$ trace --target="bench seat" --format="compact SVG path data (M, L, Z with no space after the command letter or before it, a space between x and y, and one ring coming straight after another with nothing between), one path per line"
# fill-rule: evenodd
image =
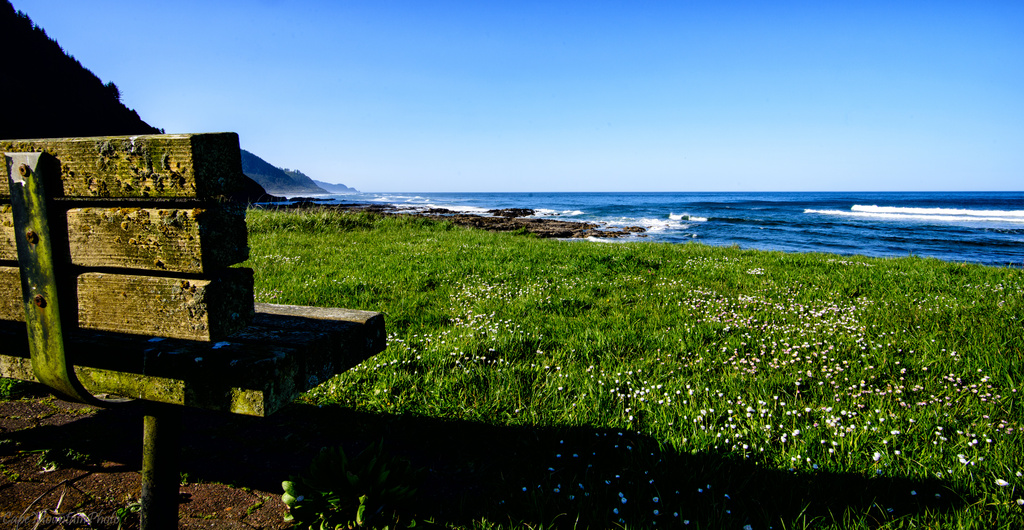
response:
M299 395L383 350L386 344L384 317L377 312L257 303L255 317L251 325L217 342L193 341L85 330L74 330L66 340L68 356L84 386L95 395L106 394L256 416L266 416L286 405ZM0 343L5 345L0 355L0 376L30 381L36 381L29 357L24 322L0 322Z

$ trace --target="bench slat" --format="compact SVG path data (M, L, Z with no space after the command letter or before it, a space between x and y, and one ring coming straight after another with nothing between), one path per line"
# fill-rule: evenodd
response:
M198 274L223 268L244 261L248 258L248 249L244 207L224 204L206 208L74 208L67 212L71 263L85 267L109 267L191 273ZM0 260L17 261L14 223L10 205L0 205Z
M199 200L219 199L240 191L244 186L238 138L236 133L206 133L202 134L158 135L23 140L0 140L0 152L49 152L61 162L60 183L47 183L54 196L92 198L187 198ZM0 163L0 196L9 196L7 167Z
M99 273L95 272L80 274L77 279L78 324L81 328L153 336L153 335L203 341L214 341L237 331L250 322L253 314L253 278L251 269L235 268L223 270L208 279L198 279ZM24 310L21 304L20 271L15 267L0 267L0 294L4 297L0 307L0 320L24 321Z
M218 343L203 343L170 339L165 340L100 332L79 331L69 335L68 348L81 382L94 394L108 393L128 397L258 416L268 415L289 403L299 394L383 351L386 341L383 316L376 312L258 304L254 324ZM0 339L6 346L0 356L0 376L34 381L23 328L0 322Z

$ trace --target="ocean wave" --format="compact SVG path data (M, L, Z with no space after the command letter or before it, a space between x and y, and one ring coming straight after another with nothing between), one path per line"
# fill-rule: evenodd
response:
M941 208L886 207L855 205L849 210L828 210L806 209L804 213L871 219L900 220L916 220L938 222L995 222L1024 223L1024 211L980 210L972 210Z
M676 220L660 218L620 218L607 221L609 226L641 226L651 233L656 233L677 230L683 230L688 229L691 225L687 223Z
M484 216L489 215L489 209L480 207L459 205L455 205L439 203L427 203L418 206L416 209L424 212L433 209L442 209L451 211L452 213L456 213L478 215Z
M583 215L585 212L578 210L563 210L561 211L553 209L543 208L534 208L534 213L533 217L541 218L560 217L571 217Z
M486 215L490 213L490 209L486 208L469 206L444 206L445 208L462 213L466 213L480 215Z
M685 213L681 214L675 214L670 212L669 217L670 220L677 220L697 222L707 222L707 218L694 216Z
M425 197L417 195L395 194L380 194L375 197L368 200L373 202L396 203L423 203L428 200Z
M873 205L853 205L850 211L860 212L875 213L921 215L963 216L966 217L997 218L1002 219L1011 218L1024 219L1024 210L978 210L943 208L888 207Z

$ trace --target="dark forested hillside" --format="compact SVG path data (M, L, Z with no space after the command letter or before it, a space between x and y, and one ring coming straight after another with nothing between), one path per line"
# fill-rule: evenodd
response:
M113 82L104 83L95 75L66 53L56 41L50 38L42 28L33 24L28 15L16 11L8 0L0 2L0 48L6 51L3 80L0 84L0 99L5 103L4 118L0 122L0 139L115 135L152 134L161 132L146 123L134 111L127 108L120 102L120 92Z
M94 74L66 52L24 13L15 11L9 0L1 0L0 5L0 48L8 52L0 84L0 100L6 104L0 124L0 139L18 139L155 134L163 132L144 122L135 111L127 108L120 101L120 91L112 81L105 84ZM307 177L290 175L243 150L242 155L243 170L253 181L239 198L251 202L274 200L263 188L290 195L301 193L326 193Z
M259 183L270 193L290 196L298 194L323 194L327 192L313 183L311 179L296 171L301 177L296 176L267 162L261 158L245 150L241 151L243 173Z
M287 175L298 185L312 189L320 190L316 193L326 193L328 190L319 185L316 181L299 170L297 169L292 169L282 168L282 171Z

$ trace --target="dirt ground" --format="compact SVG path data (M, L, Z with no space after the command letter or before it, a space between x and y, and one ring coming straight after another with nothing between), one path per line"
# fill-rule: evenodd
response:
M342 406L321 407L297 401L265 419L184 408L181 431L179 528L288 528L280 483L304 471L322 447L341 447L352 456L374 443L383 443L388 455L408 461L420 472L417 497L410 507L419 527L442 527L447 524L470 525L476 520L511 520L506 505L493 502L495 491L507 492L506 479L534 468L521 466L539 451L546 453L563 435L562 429L508 428L457 420L366 413ZM58 400L39 385L31 385L17 398L0 402L0 528L34 528L39 516L46 522L37 528L139 528L137 505L141 489L142 405L99 408ZM71 519L77 514L88 516L91 527Z
M138 407L101 409L60 400L45 393L10 401L0 401L0 528L138 528L137 505L140 494L142 423ZM217 432L217 426L239 429L224 415L194 413L185 417L182 447L182 484L180 488L179 528L288 528L282 520L287 511L280 499L279 485L282 476L252 478L253 459L259 459L259 452L246 449L244 429L261 427L258 421L241 422L240 439ZM234 469L238 483L230 481Z

